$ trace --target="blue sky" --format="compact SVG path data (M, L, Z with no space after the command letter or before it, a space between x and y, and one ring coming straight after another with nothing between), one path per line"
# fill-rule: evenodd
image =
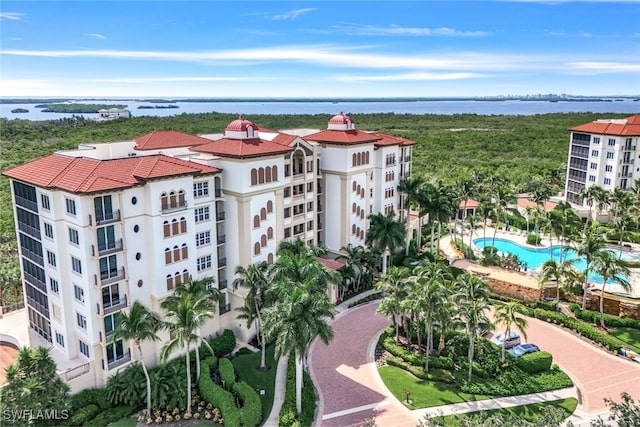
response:
M518 94L561 93L580 95L640 95L640 2L592 1L330 1L192 1L1 1L0 6L0 95L4 97L26 96L135 97L345 97L482 96Z

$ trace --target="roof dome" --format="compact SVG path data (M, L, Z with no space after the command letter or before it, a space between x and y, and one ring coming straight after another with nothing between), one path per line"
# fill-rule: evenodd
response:
M258 138L257 130L257 126L252 122L244 118L241 114L239 118L233 121L226 126L225 131L225 136L229 138L243 139L254 138Z
M334 116L329 120L328 125L328 129L333 130L351 130L355 129L355 124L351 117L341 112L339 114Z

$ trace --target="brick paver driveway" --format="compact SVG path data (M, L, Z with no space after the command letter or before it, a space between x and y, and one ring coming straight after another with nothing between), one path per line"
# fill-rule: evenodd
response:
M349 310L333 322L334 338L328 346L318 341L311 346L309 357L310 372L319 393L320 399L317 424L323 426L346 426L361 425L366 418L375 418L377 426L417 426L418 420L401 403L391 396L380 380L370 353L374 338L391 322L386 318L376 314L377 302ZM578 409L592 414L601 412L607 408L602 398L608 397L618 401L623 390L637 398L640 394L640 365L636 363L611 355L563 329L536 319L528 318L527 341L538 344L540 348L553 354L555 362L572 377L580 391L580 403Z

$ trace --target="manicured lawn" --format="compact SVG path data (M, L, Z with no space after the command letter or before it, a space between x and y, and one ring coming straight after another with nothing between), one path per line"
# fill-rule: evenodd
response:
M625 345L637 353L640 353L640 330L632 328L616 328L609 330L609 333L627 344Z
M266 364L271 368L265 372L255 369L259 366L261 355L260 351L251 354L241 355L232 359L232 363L241 380L252 386L256 390L260 389L266 392L260 396L263 409L263 419L269 416L273 402L273 396L275 384L275 379L277 363L274 359L274 351L273 346L268 346L266 353Z
M493 396L477 395L463 393L456 390L455 387L447 384L422 380L411 375L402 369L392 366L383 366L379 368L380 376L387 387L399 401L406 401L405 390L410 391L410 399L413 403L407 406L411 409L416 409L470 401L482 400L491 398Z
M491 415L499 412L514 415L521 419L533 422L542 414L543 414L547 407L552 406L561 409L564 413L566 418L572 414L577 406L578 402L574 397L565 399L540 403L512 407L486 411L482 411L487 415ZM445 427L459 427L462 417L470 417L478 413L476 412L473 413L463 414L459 416L447 416L443 417Z
M108 425L110 427L135 427L138 421L137 420L137 416L138 415L134 416L117 421Z

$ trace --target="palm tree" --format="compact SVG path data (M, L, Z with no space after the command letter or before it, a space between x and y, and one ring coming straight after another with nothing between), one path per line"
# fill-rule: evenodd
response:
M481 217L483 221L483 237L486 241L486 232L487 220L492 217L495 213L495 206L492 202L487 200L482 200L478 208L478 212Z
M600 187L596 186L592 186L588 187L584 187L578 192L577 197L583 200L583 205L586 203L589 208L589 213L587 219L585 223L585 231L589 223L593 222L593 207L597 199Z
M560 305L560 287L563 282L573 274L573 264L574 260L556 261L552 259L546 261L543 263L539 282L543 284L548 282L555 281L556 285L556 294L557 308L559 311Z
M334 317L334 309L325 292L318 292L314 277L308 276L301 282L294 282L288 277L281 277L275 285L278 289L279 299L265 312L263 328L267 339L275 343L275 356L278 357L294 353L296 366L296 410L299 415L301 410L302 373L303 361L306 357L309 344L318 336L326 345L333 338L333 331L328 321Z
M196 344L203 340L196 332L203 324L207 320L215 317L215 311L211 309L211 302L207 297L193 293L188 292L184 292L178 297L172 297L165 299L161 305L166 311L166 326L170 332L170 340L166 342L161 351L161 358L164 362L172 352L177 349L186 348L185 358L187 374L187 412L191 412L191 385L190 352L192 344ZM199 369L199 361L196 361L197 365ZM209 345L204 341L207 346Z
M616 283L620 284L627 292L631 286L627 278L630 273L627 262L616 256L609 250L603 249L596 253L593 260L593 271L597 274L601 276L603 280L599 301L600 321L601 327L605 328L603 312L604 291L608 280L612 280Z
M424 183L421 177L413 177L411 178L405 178L401 180L398 185L398 191L404 195L403 199L405 212L405 218L408 231L410 227L410 211L411 207L416 205L417 201L417 194L421 185ZM410 236L408 232L407 233L405 255L408 256L409 252Z
M294 283L302 283L308 277L314 278L313 285L317 287L314 291L326 293L330 284L338 284L342 279L339 272L327 268L317 261L316 249L311 247L294 252L289 249L286 246L278 251L278 257L275 264L272 265L269 274L269 279L274 283L278 283L288 278ZM272 286L274 294L268 298L277 299L280 290Z
M370 226L366 238L366 243L372 248L382 253L382 273L386 273L387 263L387 259L389 252L402 245L405 233L404 225L394 219L396 214L392 211L385 215L379 213L369 215Z
M462 325L469 340L468 355L468 381L471 381L476 338L478 333L478 328L491 325L486 313L489 309L488 297L489 287L487 283L478 277L465 273L460 275L455 283L456 288L458 289L454 297L457 304L457 318Z
M479 220L480 219L478 215L467 215L466 219L469 225L470 230L469 235L469 256L472 252L473 234L477 224ZM467 255L466 253L465 256Z
M588 285L588 276L591 269L591 264L597 253L604 248L605 242L602 236L599 225L596 221L590 223L590 226L586 228L581 239L575 249L577 256L584 257L586 266L584 271L585 275L584 290L582 304L582 309L586 309L586 297Z
M517 302L508 302L501 305L496 309L495 316L496 323L504 326L505 330L504 334L505 338L502 344L502 362L505 362L505 353L507 337L511 335L512 326L515 326L522 334L526 340L526 329L527 322L525 317L518 316L518 314L522 314L523 308L521 304Z
M395 341L398 342L399 338L399 326L400 324L399 317L401 313L401 301L405 298L407 290L406 281L410 273L408 269L404 267L394 267L389 268L389 269L377 283L375 287L385 293L385 297L379 307L378 311L382 314L390 316L395 327Z
M535 208L532 206L526 206L524 210L524 215L526 222L527 230L527 234L529 234L529 223L531 218L533 218L535 212Z
M236 318L246 320L249 329L255 321L257 339L261 348L261 360L259 368L266 371L266 343L262 326L262 316L264 311L268 304L267 294L269 289L269 282L267 276L268 265L265 261L255 264L253 264L246 268L242 266L237 266L235 272L236 278L233 282L234 289L241 287L247 289L247 293L244 298L244 306L235 309L241 313Z
M462 220L466 219L467 213L467 204L470 198L474 196L476 188L475 182L471 179L463 179L456 182L457 193L459 197L463 203L463 207ZM464 225L461 229L461 239L464 240ZM457 220L457 208L456 210L456 222Z
M139 360L145 376L147 391L147 414L151 414L151 383L149 375L144 359L141 344L144 341L159 341L157 333L162 326L162 323L157 315L141 303L136 300L131 307L129 313L120 312L119 321L113 333L112 339L114 343L117 339L131 340L137 348L140 356Z
M345 263L346 270L350 274L345 278L355 285L353 291L358 291L361 284L367 285L373 282L373 278L374 272L372 254L367 251L365 247L361 245L356 246L349 244L341 248L342 255L338 256L336 259Z

